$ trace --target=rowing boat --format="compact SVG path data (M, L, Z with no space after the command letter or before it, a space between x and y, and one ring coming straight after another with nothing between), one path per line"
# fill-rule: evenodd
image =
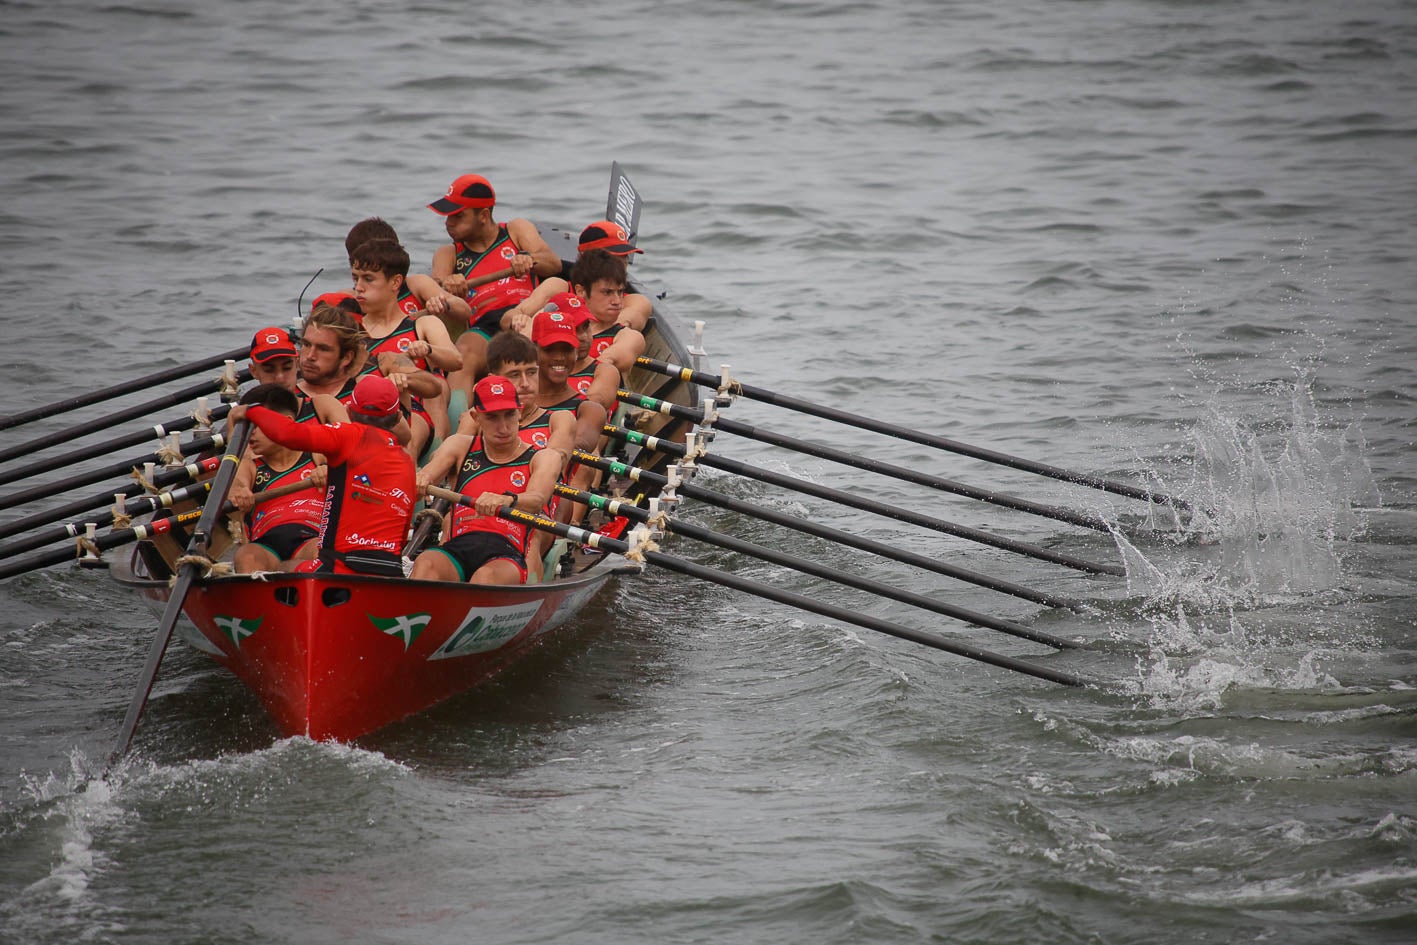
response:
M177 633L185 642L227 669L252 690L282 733L326 740L350 741L462 693L509 667L564 626L615 575L638 572L639 568L619 555L565 549L562 567L549 567L544 582L517 586L493 586L348 575L304 574L240 575L197 579L182 604L189 622L178 623ZM646 331L646 355L686 363L690 355L659 301ZM638 368L625 380L628 388L690 406L698 402L695 386ZM112 578L158 602L168 599L168 583L146 576L141 556L134 555L110 566ZM553 227L539 227L546 241L564 257L575 253L577 233ZM643 415L644 428L671 437L681 423L657 413ZM616 189L629 184L618 172L612 181L610 215L627 201ZM668 460L645 450L637 460L648 467Z

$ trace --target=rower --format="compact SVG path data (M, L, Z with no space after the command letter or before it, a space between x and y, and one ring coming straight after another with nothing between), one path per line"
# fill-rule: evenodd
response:
M539 349L530 339L520 333L507 331L498 333L488 344L487 355L489 372L506 378L513 384L522 407L519 432L524 441L538 449L552 449L560 453L563 464L568 460L574 445L575 418L569 411L550 411L536 403L539 386ZM472 436L478 432L477 413L469 408L460 419L457 433Z
M381 354L375 362L368 353L365 342L366 335L350 313L326 304L319 305L307 321L301 337L299 363L300 377L299 388L309 399L297 420L304 422L315 419L330 423L338 417L316 416L315 395L325 394L347 405L352 397L357 380L364 374L382 374L392 381L400 393L418 394L438 391L437 381L425 372L419 371L409 358L396 352ZM418 419L395 426L395 435L412 449L421 450L431 430L425 421ZM418 433L422 435L422 443L416 440Z
M391 431L401 419L398 390L392 381L375 373L359 378L347 404L350 422L303 424L266 407L238 405L231 413L234 421L246 418L278 444L295 450L320 452L328 458L328 473L320 528L318 562L305 562L297 570L403 577L400 550L409 530L417 488L415 465Z
M445 533L449 536L442 544L419 555L410 574L413 579L499 584L520 584L526 582L528 525L497 517L498 509L515 508L534 513L544 510L562 466L555 450L536 450L518 435L522 406L512 381L499 375L487 375L474 386L472 408L477 417L478 429L476 436L456 435L443 444L417 476L421 492L430 484L440 483L456 469L456 491L475 498L475 509L457 505L450 513Z
M391 240L377 239L364 242L351 253L350 264L355 295L363 313L363 327L369 352L376 356L386 351L395 351L406 355L419 370L428 370L438 381L438 393L424 399L424 419L440 437L448 434L447 389L441 373L462 369L462 358L441 320L430 313L416 317L406 313L400 302L407 283L410 259L403 247Z
M324 486L325 471L323 457L283 446L257 428L252 431L246 456L239 465L228 498L243 513L247 541L235 553L233 564L237 573L293 570L300 562L313 559L318 549L317 541L323 509L323 491L316 486L256 504L256 496L309 478ZM259 404L293 420L301 410L299 400L286 386L266 382L243 394L240 404Z
M634 255L644 252L630 243L628 235L620 225L608 220L601 220L588 225L580 234L577 247L578 258L588 251L600 250L622 258L629 264ZM557 293L573 291L570 283L566 278L554 277L543 280L532 295L514 308L513 314L528 319L543 308L546 302ZM625 326L643 332L653 312L653 302L644 295L626 292L623 296L622 305L617 321Z
M296 367L297 348L287 329L275 325L258 330L253 337L249 351L251 376L259 385L273 384L283 387L300 397L304 397L297 385L298 375Z
M539 349L539 372L537 404L551 411L569 411L576 417L575 448L583 450L593 450L600 439L608 414L604 406L587 398L569 385L569 378L577 363L579 343L572 315L560 312L538 312L532 321L532 339Z
M628 374L645 348L645 339L640 331L625 324L620 318L626 293L627 275L625 259L598 248L581 253L572 269L569 280L573 291L583 302L596 321L589 356L601 360L610 360L622 374Z
M464 359L464 369L449 378L451 387L471 392L473 379L484 370L486 342L503 327L503 314L532 293L540 278L560 274L561 260L542 238L533 223L520 217L503 224L492 220L496 193L485 177L468 173L454 180L443 197L427 206L445 218L445 230L453 241L436 249L430 274L449 292L467 298L474 321L456 340ZM468 282L510 268L510 275L469 290Z
M418 273L406 273L403 285L398 289L397 308L405 315L415 316L423 312L438 316L445 326L455 326L459 332L465 329L471 316L471 309L464 298L446 291L429 275ZM379 217L371 217L356 223L346 235L345 247L352 269L356 249L373 240L388 240L397 244L401 242L393 226Z

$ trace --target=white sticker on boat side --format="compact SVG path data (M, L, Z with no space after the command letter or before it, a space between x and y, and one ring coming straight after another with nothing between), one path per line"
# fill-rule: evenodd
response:
M541 608L542 602L537 601L494 607L477 607L470 609L460 627L427 659L436 660L465 656L496 649L515 636L533 619Z

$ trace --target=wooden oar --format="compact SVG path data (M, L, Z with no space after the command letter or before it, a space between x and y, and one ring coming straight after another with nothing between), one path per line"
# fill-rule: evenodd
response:
M865 578L805 559L790 555L665 515L662 523L665 530L731 551L760 559L820 578L923 609L967 623L1058 648L1076 648L1079 644L1026 626L1013 621L994 617ZM651 517L647 510L623 500L613 499L563 485L556 485L555 494L601 509L611 515L620 515L639 523L649 522Z
M1100 687L1097 682L969 645L948 640L864 614L821 602L807 596L776 588L654 550L639 549L634 556L656 566L831 618L961 656L1064 685L1080 687ZM628 555L633 550L630 543L557 522L540 515L504 508L497 513L501 517L558 535L583 546ZM462 504L475 504L475 500L459 495Z
M988 503L1108 533L1112 530L1107 522L1095 516L1047 505L976 487L769 431L717 415L712 422L712 428L797 452ZM663 414L699 422L704 419L704 409L689 407L620 389L616 394L620 401Z
M177 433L196 427L201 421L194 417L188 416L129 433L67 453L30 463L20 468L0 473L0 485L27 478L134 446L155 438L161 440L170 434ZM231 408L231 404L222 404L209 411L208 422L215 423L223 420Z
M184 525L197 521L203 510L195 509L164 519L159 519L144 525L115 530L94 539L93 544L97 550L102 551L169 533L175 525ZM82 557L85 551L71 546L54 550L0 566L1 579ZM212 487L211 481L191 485L151 499L158 508L167 508L178 502L198 498ZM259 505L289 494L311 488L315 480L306 479L254 494L253 505ZM236 506L229 501L222 506L222 513L226 514L236 510ZM83 533L81 529L69 537L76 538Z
M49 524L96 509L112 505L116 496L133 496L143 491L144 485L131 481L121 487L111 489L104 493L77 500L0 525L0 538L7 538L40 526ZM176 467L165 467L155 472L151 480L152 486L161 487L184 482L213 471L219 466L220 456L215 456ZM104 528L113 522L111 512L105 517L99 516L98 523Z
M165 395L107 416L84 422L7 449L0 453L0 462L28 456L37 451L64 444L70 441L131 420L141 418L160 410L194 400L198 397L219 391L223 382L217 379ZM235 376L238 384L250 379L250 371L244 369ZM169 432L187 428L174 425L168 425Z
M188 561L180 566L165 609L159 624L113 752L109 756L105 774L127 751L155 680L172 633L182 613L182 607L193 584L201 575L201 565ZM230 450L221 457L221 465L213 481L211 492L187 548L187 554L204 553L209 547L211 534L220 517L227 493L235 476L250 430L250 425L243 421L234 425Z
M1121 566L1100 564L1049 550L1033 544L1005 538L977 529L928 516L849 493L756 467L717 455L705 453L694 458L697 463L833 502L1030 557L1086 572L1124 576L1126 572ZM612 425L606 425L604 430L607 434L650 450L682 458L686 452L685 446Z
M156 451L57 481L0 497L0 511L29 502L53 496L70 490L127 474L135 467L142 467L145 463L162 461L164 455ZM178 445L183 457L209 450L220 450L225 443L224 433L211 433Z
M678 494L740 514L792 529L843 545L1032 602L1079 612L1086 609L1079 601L1029 588L991 575L973 571L852 534L799 517L780 512L721 494L692 483L680 482L676 487ZM576 461L657 489L661 489L669 483L667 477L656 472L588 454L576 454Z
M248 356L249 345L218 355L209 357L86 394L53 403L46 406L0 418L0 431L138 391L219 366L230 360L238 360Z
M1116 494L1189 511L1195 510L1191 503L1159 492L1033 461L828 407L730 380L730 393L777 406L954 453ZM721 377L646 357L639 357L636 362L646 369L716 390L722 385Z

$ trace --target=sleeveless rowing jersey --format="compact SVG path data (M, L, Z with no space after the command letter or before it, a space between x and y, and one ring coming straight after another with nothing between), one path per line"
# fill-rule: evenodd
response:
M593 335L589 351L589 358L596 359L613 344L615 337L625 326L617 322L608 328L597 332Z
M479 253L469 249L459 242L455 243L454 273L471 280L506 269L519 249L511 239L505 224L499 224L498 237L486 251ZM475 320L490 312L509 308L518 304L528 297L540 282L534 274L518 278L509 276L473 289L467 297Z
M599 363L592 358L586 367L572 373L567 380L569 386L580 395L582 399L588 397L590 388L594 379Z
M403 353L414 342L419 340L415 320L406 314L389 334L379 338L369 337L365 343L371 357L369 363L374 364L379 354L387 352ZM428 364L425 358L417 358L412 361L420 370L428 370Z
M572 388L571 395L565 399L555 404L545 408L548 411L576 411L582 403L586 402L586 396Z
M479 433L474 439L457 474L456 491L474 498L486 492L519 494L525 491L530 479L530 463L537 450L525 444L516 457L504 463L493 462L482 447L482 438ZM473 532L489 532L502 535L522 554L526 550L528 525L494 516L479 515L475 509L459 505L453 509L449 538Z
M248 540L257 541L270 530L281 525L298 524L318 528L324 503L323 494L314 489L308 489L255 505L245 518ZM255 495L309 478L315 473L316 465L310 452L304 452L286 470L277 470L258 458L255 462L255 475L251 488Z
M423 310L423 303L409 288L405 279L396 298L396 305L401 313L411 316Z
M537 450L545 449L549 442L551 412L543 408L537 416L519 426L519 435L523 442Z

